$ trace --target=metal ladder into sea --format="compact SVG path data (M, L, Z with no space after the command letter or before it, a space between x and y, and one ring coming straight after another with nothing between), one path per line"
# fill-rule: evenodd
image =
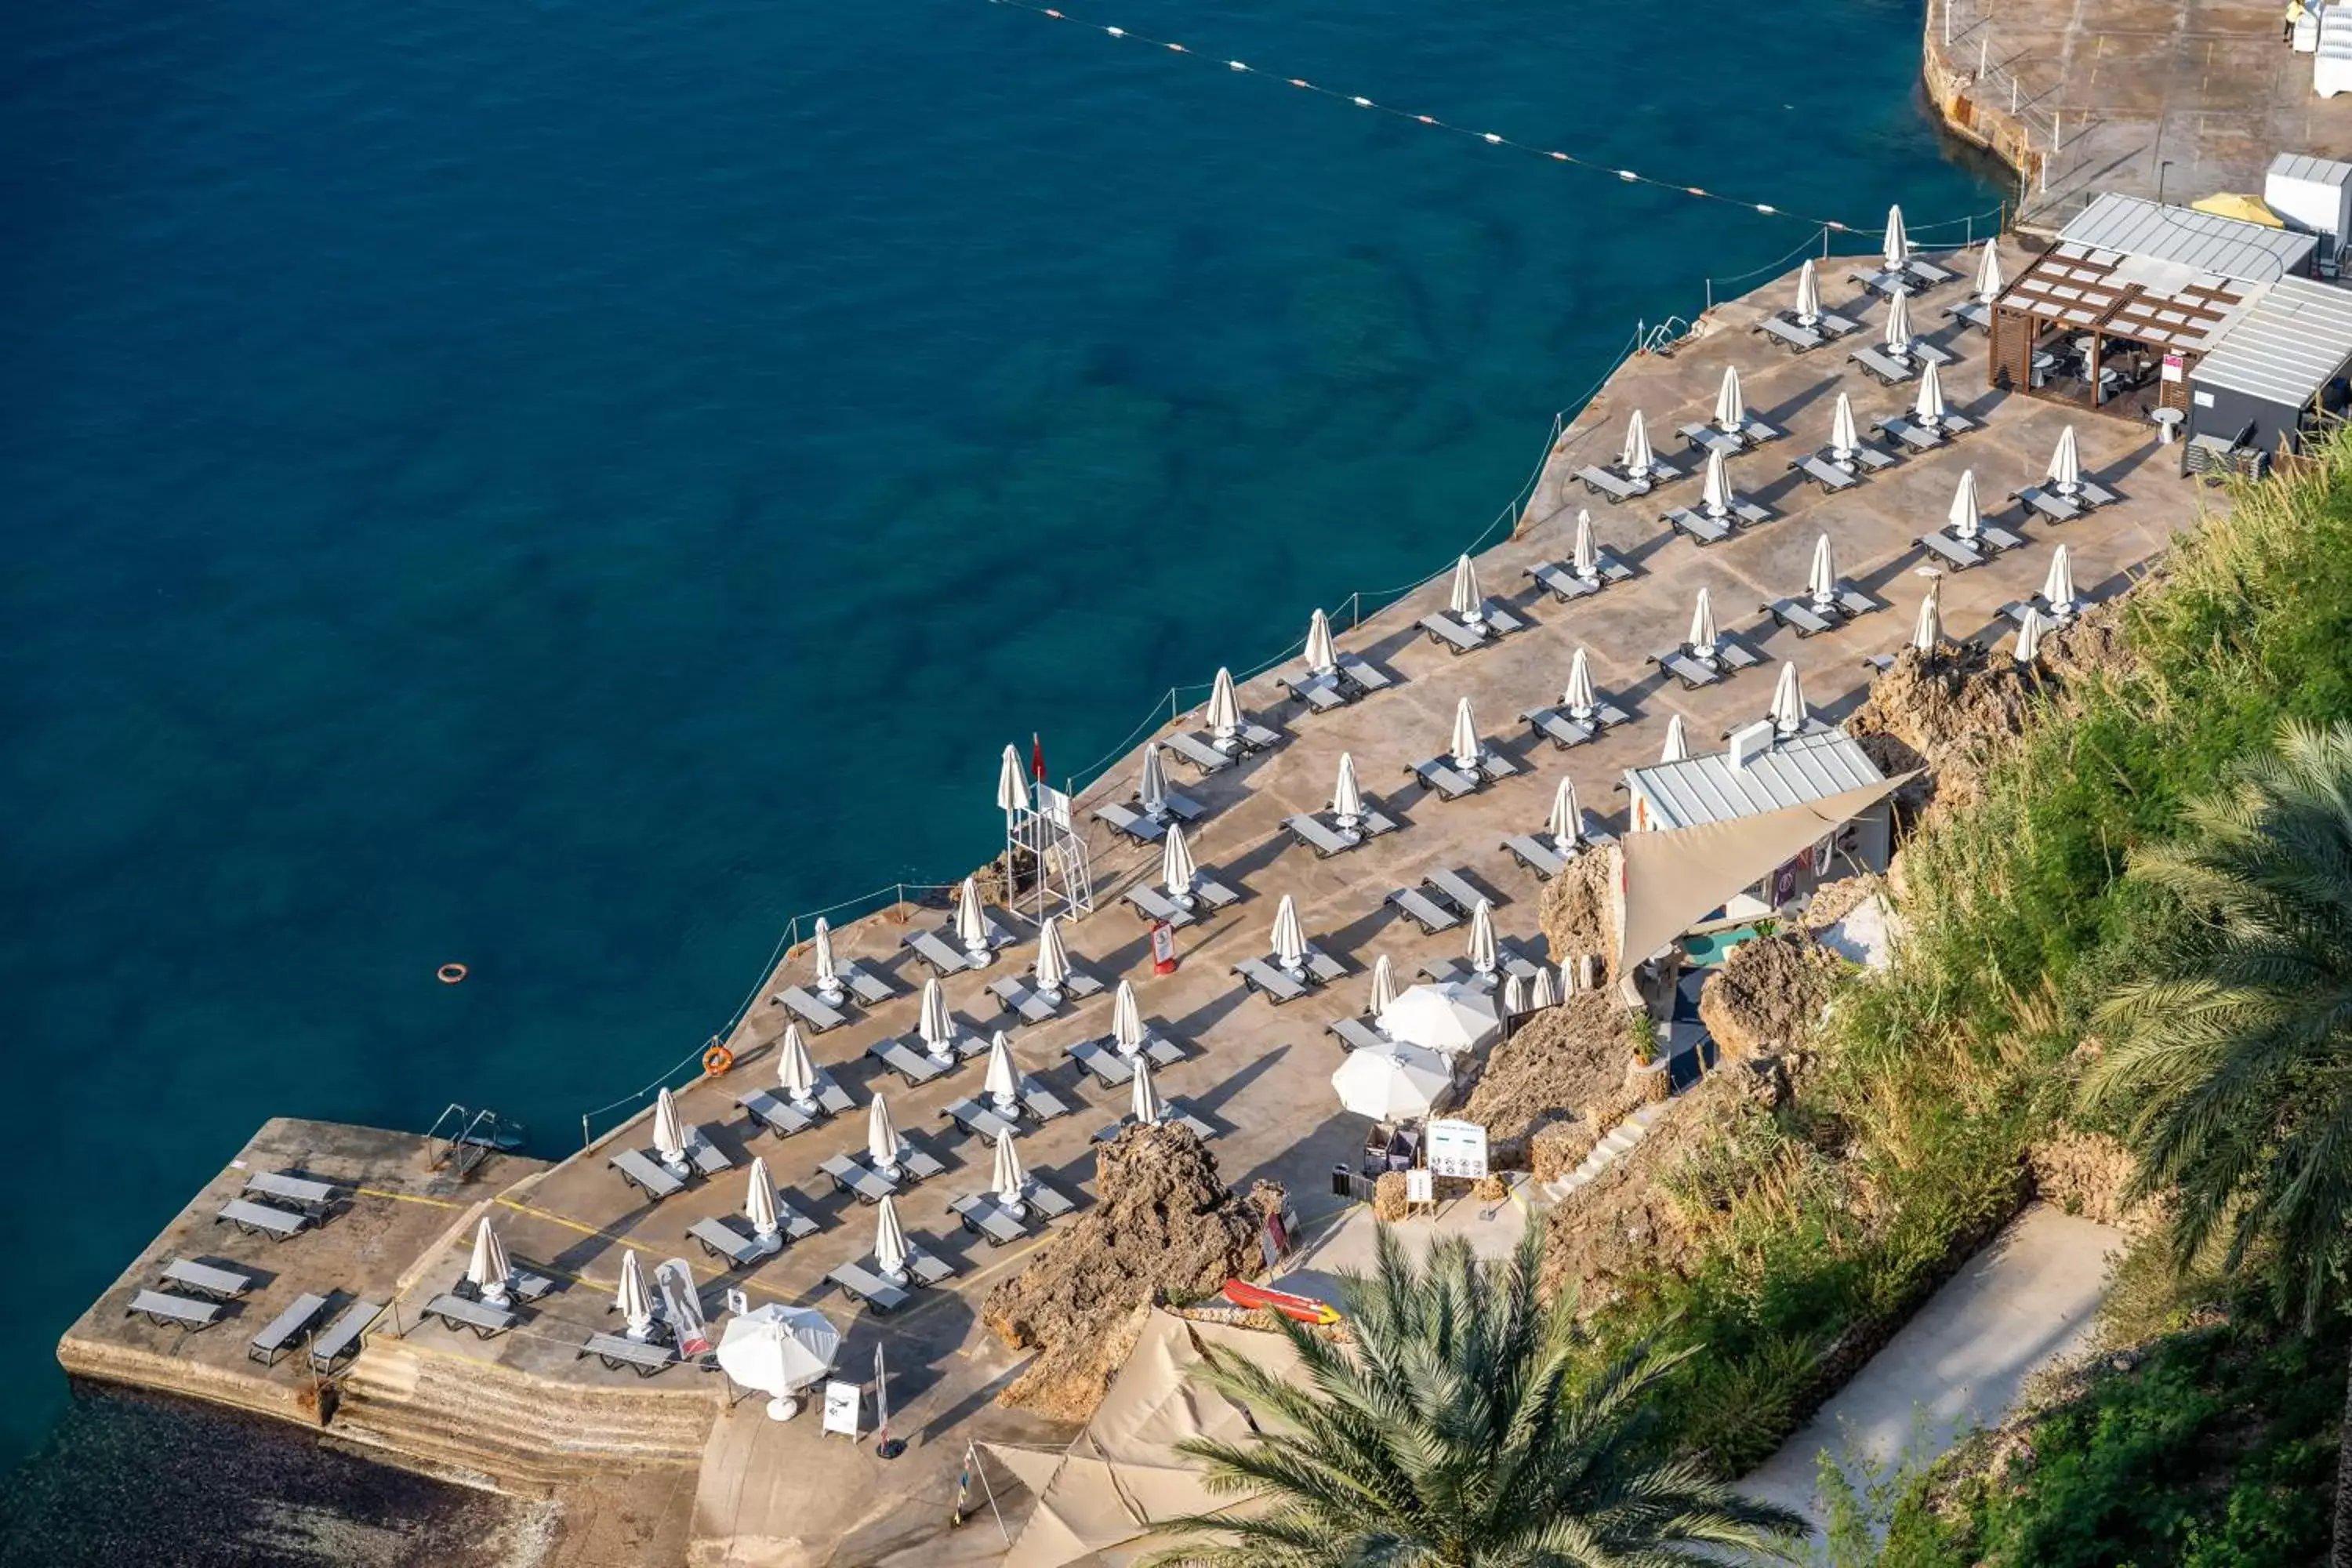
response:
M467 1108L453 1101L439 1116L425 1134L427 1169L450 1172L461 1181L467 1178L494 1152L520 1150L528 1133L525 1126L486 1108L470 1113Z

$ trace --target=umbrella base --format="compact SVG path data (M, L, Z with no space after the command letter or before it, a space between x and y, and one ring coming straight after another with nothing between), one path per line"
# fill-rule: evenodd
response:
M795 1395L779 1395L771 1399L764 1408L769 1420L779 1422L791 1421L802 1412L802 1401Z

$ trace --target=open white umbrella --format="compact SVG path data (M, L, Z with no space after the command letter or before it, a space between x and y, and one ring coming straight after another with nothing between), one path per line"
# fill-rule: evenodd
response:
M2045 622L2039 611L2030 606L2025 609L2016 637L2013 655L2016 664L2029 667L2036 661Z
M1832 460L1849 468L1862 443L1849 394L1840 391L1834 406L1831 444Z
M1817 539L1809 571L1808 592L1813 605L1818 608L1825 608L1834 604L1837 596L1838 582L1832 547L1829 534L1825 531Z
M1732 500L1725 455L1720 448L1710 448L1706 465L1702 490L1702 509L1709 517L1720 518L1728 512Z
M674 1171L682 1174L688 1167L684 1130L670 1089L663 1087L657 1096L653 1124L653 1135L656 1151L661 1160Z
M1528 1011L1526 984L1516 972L1505 976L1501 990L1501 1012L1506 1018L1515 1017Z
M1024 1210L1024 1196L1027 1184L1027 1178L1009 1128L999 1131L994 1144L992 1191L1003 1207L1014 1218L1020 1218Z
M1136 1123L1148 1125L1159 1123L1165 1114L1165 1106L1153 1083L1148 1058L1138 1058L1134 1064L1134 1073L1131 1082L1130 1116Z
M2075 595L2068 547L2063 542L2056 547L2040 595L2053 618L2063 623L2073 616L2075 606Z
M1572 719L1588 721L1596 712L1598 701L1591 673L1589 657L1585 647L1580 645L1573 652L1569 678L1563 695L1563 705Z
M1017 1107L1020 1090L1019 1077L1005 1032L999 1028L992 1035L983 1079L983 1094L990 1099L1000 1114L1011 1115Z
M653 1333L654 1302L635 1251L629 1247L624 1250L616 1309L624 1317L625 1337L640 1342L649 1339Z
M1688 760L1690 754L1685 720L1680 713L1671 715L1660 759L1662 763L1676 763Z
M1343 1110L1379 1121L1410 1121L1426 1117L1442 1104L1452 1088L1451 1064L1444 1055L1416 1046L1396 1043L1379 1049L1351 1050L1330 1079Z
M1560 1000L1553 971L1549 965L1538 965L1529 989L1529 1005L1532 1009L1540 1010L1557 1006Z
M1631 416L1621 458L1622 468L1628 478L1639 479L1647 478L1654 465L1654 458L1646 432L1646 420L1643 411L1635 410Z
M799 1393L824 1380L833 1368L841 1337L830 1321L815 1310L771 1302L730 1320L716 1352L721 1370L737 1386L771 1395L765 1411L772 1420L788 1420L799 1412Z
M1362 798L1351 753L1343 752L1339 757L1330 808L1342 833L1351 833L1357 829L1366 811Z
M1718 430L1736 437L1744 437L1748 417L1737 364L1726 364L1714 410L1714 422Z
M886 1194L877 1204L875 1257L877 1271L893 1283L902 1285L906 1282L911 1250L907 1241L897 1212L893 1196Z
M1192 906L1197 870L1181 826L1171 823L1163 836L1161 878L1163 888L1171 900L1185 909Z
M750 1168L744 1214L752 1227L755 1238L763 1251L773 1253L781 1250L783 1244L777 1208L775 1185L765 1164L763 1156L754 1156Z
M1563 775L1557 788L1548 824L1548 831L1561 855L1576 854L1581 841L1581 814L1572 777Z
M1898 360L1908 361L1912 351L1912 337L1908 295L1897 292L1889 301L1883 342L1888 353Z
M478 1225L467 1275L467 1281L476 1289L484 1303L492 1306L503 1306L507 1300L512 1271L506 1251L488 1218L485 1216Z
M1215 742L1222 747L1231 747L1237 736L1242 721L1234 683L1229 668L1221 667L1213 681L1205 714L1205 721Z
M1936 362L1929 360L1922 367L1912 412L1918 423L1930 429L1939 427L1948 412L1940 383L1940 371Z
M1948 513L1948 527L1953 537L1963 542L1974 542L1981 534L1981 510L1977 484L1971 468L1963 470Z
M779 1048L777 1071L779 1086L794 1106L805 1114L813 1110L815 1105L817 1088L814 1064L796 1024L788 1023Z
M1458 699L1452 731L1450 754L1455 766L1466 772L1478 769L1483 757L1483 746L1478 736L1472 705L1468 696Z
M1133 1058L1142 1047L1146 1037L1136 994L1130 982L1121 978L1115 994L1113 1022L1113 1037L1116 1047L1124 1055Z
M1900 205L1890 205L1884 240L1883 255L1888 270L1901 269L1909 262L1911 253Z
M1371 977L1370 1014L1376 1016L1383 1011L1395 1000L1396 993L1393 963L1389 954L1381 953L1376 958Z
M1572 572L1580 581L1596 584L1600 581L1598 552L1589 510L1579 508L1571 562Z
M1801 265L1797 280L1794 316L1799 324L1810 327L1816 323L1822 313L1817 270L1814 261L1809 257Z
M1720 643L1712 612L1709 591L1701 586L1697 591L1685 648L1693 657L1710 663L1716 658Z
M1303 974L1306 964L1306 942L1293 896L1286 893L1279 901L1272 932L1274 956L1282 966L1295 976Z
M901 1145L882 1095L877 1092L870 1102L866 1142L866 1152L869 1162L877 1172L887 1179L895 1180L898 1173Z
M1792 661L1783 662L1768 712L1776 734L1782 737L1796 736L1805 729L1809 717L1798 666Z
M2049 484L2062 495L2072 496L2080 489L2082 482L2080 458L2074 428L2070 425L2063 429L2053 452L2047 476Z
M1168 813L1165 775L1159 742L1148 742L1144 750L1137 795L1141 809L1155 821L1164 819Z
M1412 1043L1451 1056L1476 1049L1495 1035L1499 1026L1492 993L1471 982L1452 982L1444 984L1410 986L1375 1017L1375 1025L1393 1039Z
M983 966L992 959L991 934L987 916L974 878L967 877L960 887L953 921L954 931L964 951L969 963Z
M1001 763L997 795L998 809L1009 814L1028 808L1030 803L1027 777L1015 746L1009 744L1004 748Z
M813 941L815 985L820 995L830 1005L837 1005L843 997L844 988L835 963L829 923L824 917L819 917L814 923Z
M1944 639L1940 611L1940 577L1931 579L1918 612L1909 646L1923 655L1932 655L1937 651Z
M940 982L934 976L927 980L921 995L918 1032L931 1057L941 1061L950 1060L953 1055L956 1032Z
M1458 557L1451 585L1449 606L1454 615L1465 622L1475 625L1483 622L1485 600L1475 565L1469 555L1464 554Z
M2004 282L1999 259L1996 238L1990 237L1982 244L1974 288L1975 296L1981 303L1991 304L2002 292Z
M1492 975L1499 964L1499 952L1490 901L1481 897L1473 910L1465 954L1474 971L1482 975Z
M1582 983L1578 969L1573 962L1564 962L1559 967L1561 992L1564 996L1577 994L1582 990Z
M1047 915L1040 927L1037 956L1034 971L1034 976L1040 997L1048 1006L1058 1005L1070 974L1070 965L1060 930L1060 918L1056 915Z
M1328 617L1322 609L1317 608L1312 614L1304 648L1304 663L1310 672L1328 675L1337 669L1338 658Z

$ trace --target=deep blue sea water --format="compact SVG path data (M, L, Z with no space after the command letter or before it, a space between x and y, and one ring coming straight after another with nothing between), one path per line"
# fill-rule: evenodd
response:
M1801 226L1556 166L978 0L479 4L89 0L12 7L0 30L0 790L7 833L0 983L17 1175L0 1184L0 1250L19 1281L0 1341L0 1459L38 1443L64 1401L53 1337L265 1115L289 1113L420 1128L451 1100L499 1106L561 1152L579 1118L692 1050L755 982L787 915L898 879L945 879L991 853L997 750L1041 729L1056 775L1108 750L1165 689L1268 657L1318 605L1430 572L1486 525L1538 457L1551 415L1588 388L1640 320L1695 311L1705 277L1762 266L1806 238ZM1748 21L1645 3L1066 0L1075 13L1536 142L1859 223L1901 199L1915 223L1990 208L2000 194L1946 156L1916 102L1916 0L1798 0Z

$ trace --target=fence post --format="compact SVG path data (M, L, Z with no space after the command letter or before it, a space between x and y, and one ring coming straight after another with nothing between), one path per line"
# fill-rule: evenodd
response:
M593 1145L593 1139L590 1132L590 1119L588 1113L583 1113L582 1119L583 1147L583 1152Z
M1710 276L1705 281L1705 289L1706 309L1711 311L1713 303L1712 286L1712 279Z

